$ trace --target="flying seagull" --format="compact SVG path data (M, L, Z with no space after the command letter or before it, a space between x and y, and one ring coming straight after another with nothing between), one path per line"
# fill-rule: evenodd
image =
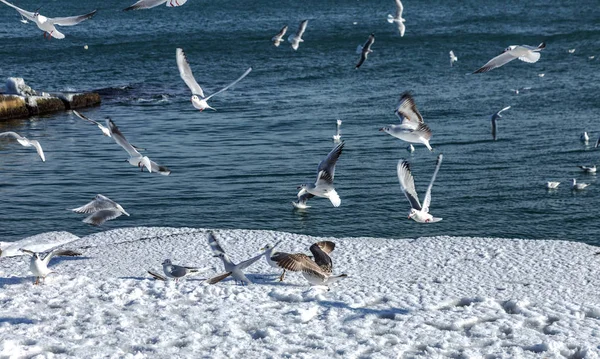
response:
M291 43L291 47L295 50L297 50L299 46L300 42L305 42L302 38L307 26L308 20L303 20L300 24L298 29L296 33L295 34L291 34L288 38L288 42Z
M271 258L277 265L285 270L301 272L306 280L313 286L328 286L343 278L347 277L347 274L335 275L332 274L333 265L331 259L328 254L335 248L335 243L328 241L323 241L311 245L309 249L313 255L314 260L302 253L297 253L293 254L278 252L274 254Z
M40 277L44 282L46 276L54 272L47 267L51 259L56 256L80 256L81 253L68 250L64 250L58 249L50 252L42 259L39 253L26 249L21 249L22 252L31 255L30 266L30 271L36 276L36 280L33 285L37 285L40 284Z
M167 167L158 165L158 164L152 161L146 156L142 156L134 146L129 143L114 122L109 117L106 121L111 136L119 146L126 150L130 157L127 161L132 165L138 167L143 171L144 166L150 173L155 172L159 173L162 175L168 175L172 172Z
M115 219L123 214L130 216L123 208L121 205L101 194L97 194L93 200L85 205L71 210L76 213L91 214L83 220L83 222L97 226L101 225L108 220Z
M409 143L423 143L431 152L433 150L429 143L432 134L430 128L424 123L423 118L417 108L413 98L409 92L404 92L401 96L397 106L396 105L395 113L401 121L401 125L389 125L380 129L380 130Z
M358 63L356 64L355 69L358 69L363 63L367 58L369 53L373 52L373 50L371 50L371 47L374 42L374 33L370 34L368 39L365 43L364 45L358 45L356 52L361 55Z
M222 248L219 243L213 232L209 232L208 239L209 245L214 256L222 259L224 265L225 273L221 274L216 277L212 278L207 281L210 284L214 284L226 278L231 275L235 281L244 284L251 284L252 282L244 275L243 270L258 261L265 253L261 253L261 254L244 261L237 264L231 261L231 260Z
M155 7L161 5L165 2L167 7L177 7L185 4L188 0L140 0L128 7L123 10L124 11L134 10L147 9Z
M491 124L493 140L497 140L497 120L501 118L503 118L502 117L501 113L511 108L511 106L508 106L495 113L491 116Z
M388 23L395 23L397 26L401 37L403 37L405 32L405 26L404 24L405 20L402 16L403 10L403 6L400 0L395 0L396 6L396 10L395 15L388 14L387 19Z
M18 143L25 147L30 147L32 146L36 148L37 152L41 159L45 162L45 156L43 150L41 146L37 140L30 140L25 137L21 136L14 132L10 131L8 132L0 133L0 138L5 137L11 137L17 140Z
M303 184L297 188L301 190L297 193L298 201L291 203L298 208L307 208L306 203L307 200L314 196L326 198L330 200L334 207L339 207L341 203L341 200L333 185L333 183L335 172L335 166L342 152L345 142L341 142L329 152L326 158L319 163L317 170L317 178L315 184Z
M214 96L225 91L240 81L252 71L251 67L246 70L246 72L233 82L216 92L207 97L205 97L202 89L194 77L185 53L182 48L176 48L176 58L179 71L181 77L192 92L191 102L195 108L201 111L208 108L216 111L215 109L208 105L207 101Z
M402 159L398 162L397 171L398 176L401 187L411 206L408 218L420 223L434 223L442 220L442 218L434 218L429 212L429 208L431 201L431 190L442 162L443 156L441 153L437 159L436 167L430 183L428 187L423 201L423 205L420 204L416 191L413 177L411 173L409 162Z
M276 35L272 37L271 41L273 42L274 46L279 47L280 43L284 41L283 38L283 37L287 31L288 27L287 25L284 25L281 29Z
M15 9L26 19L33 21L37 25L40 30L44 31L43 37L50 39L53 37L57 39L64 39L65 35L60 32L56 29L55 25L64 26L72 26L77 24L92 17L97 11L97 9L87 14L78 16L64 17L50 18L42 15L38 12L39 8L34 12L27 11L16 6L4 0L0 0L3 3Z
M534 63L538 61L540 57L540 51L547 47L543 41L538 47L535 47L527 45L512 45L506 48L503 53L493 58L482 67L473 73L483 73L502 66L511 61L518 58L520 60L529 63Z
M450 59L450 63L452 67L453 65L453 63L457 61L458 61L458 59L455 55L453 51L451 50L449 53Z

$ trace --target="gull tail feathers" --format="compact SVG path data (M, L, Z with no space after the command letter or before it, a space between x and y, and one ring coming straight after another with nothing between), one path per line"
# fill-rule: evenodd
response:
M387 18L388 23L393 23L394 21L394 19L393 15L389 14L388 13Z

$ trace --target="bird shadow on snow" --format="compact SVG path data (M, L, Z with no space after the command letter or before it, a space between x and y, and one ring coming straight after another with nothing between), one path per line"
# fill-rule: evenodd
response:
M35 321L31 319L22 317L0 317L0 326L6 323L13 325L26 324L35 324Z
M10 277L8 278L0 278L0 288L4 288L5 286L16 285L31 281L29 277Z
M363 307L354 307L350 306L346 303L338 301L318 301L317 303L322 306L328 308L332 308L345 309L356 312L356 315L345 318L344 322L352 321L353 320L362 318L367 315L374 315L382 319L395 319L396 315L408 315L410 311L406 309L398 308L393 308L393 307L381 309L375 309Z

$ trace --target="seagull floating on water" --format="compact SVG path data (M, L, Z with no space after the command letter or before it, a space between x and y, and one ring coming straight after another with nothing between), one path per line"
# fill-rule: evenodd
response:
M332 252L335 247L335 243L328 241L323 241L311 245L309 249L313 255L314 260L302 253L297 253L293 254L278 252L274 254L271 258L277 265L285 270L297 272L301 272L305 279L309 282L311 286L328 286L347 276L346 274L332 275L332 261L328 254Z
M105 222L116 218L124 214L130 216L123 208L121 205L101 194L97 194L93 200L85 205L71 210L76 213L91 214L83 220L83 222L97 226L101 225Z
M592 165L594 166L578 166L584 173L595 174L597 170L596 165Z
M130 157L129 156L128 162L132 165L138 167L143 171L144 166L150 173L154 172L163 175L170 175L171 171L167 167L159 165L151 160L146 156L142 156L134 146L129 143L114 122L109 117L106 121L111 136L119 146L126 150Z
M434 223L442 220L442 218L434 218L429 212L429 208L431 201L431 190L442 162L443 157L441 153L438 157L435 170L423 200L423 205L420 204L414 183L414 179L411 173L409 162L401 159L398 163L397 172L401 187L411 206L408 218L420 223Z
M341 203L341 200L333 185L333 183L335 172L335 166L342 152L345 142L341 142L329 152L326 158L319 163L317 170L317 181L313 184L303 184L297 188L301 190L297 193L298 201L291 203L297 208L303 209L310 207L306 205L306 201L315 196L329 199L334 207L339 207Z
M388 14L387 19L388 23L394 23L396 24L401 37L403 37L405 32L405 26L404 24L405 20L402 16L403 12L403 6L401 1L399 0L395 0L396 8L396 10L395 15Z
M21 136L14 132L10 131L8 132L0 133L0 138L5 137L11 137L17 140L18 143L25 147L29 147L34 146L39 156L44 163L45 161L45 156L43 150L41 146L37 140L30 140L25 137Z
M373 52L373 50L371 50L371 47L374 42L374 33L370 34L368 39L365 43L364 45L358 45L356 52L361 55L358 63L356 64L355 69L358 69L363 63L367 58L369 53Z
M543 73L541 73L537 75L541 78L542 78L546 75Z
M34 285L40 284L40 277L45 282L46 276L54 272L47 267L51 259L56 256L80 256L81 253L69 250L58 249L50 252L42 259L41 254L27 249L21 249L22 252L31 255L30 266L30 270L36 278Z
M22 18L21 23L25 19L33 21L37 25L40 30L44 31L43 38L49 38L64 39L65 35L60 32L56 29L55 25L64 26L72 26L77 24L92 17L97 11L97 9L87 14L75 16L51 18L44 16L39 13L39 8L34 12L27 11L16 6L4 0L0 0L0 1L16 10L21 14Z
M497 140L497 120L501 118L503 118L502 117L501 113L511 108L511 106L508 106L495 113L491 116L491 124L493 140Z
M140 0L128 7L123 10L124 11L134 10L147 9L155 7L161 5L165 2L167 7L177 7L185 4L188 0Z
M214 284L226 278L231 275L235 281L244 284L251 284L252 282L244 275L243 270L258 261L265 253L261 253L261 254L244 261L237 264L234 263L223 250L213 232L209 232L208 238L208 242L215 257L221 258L224 265L225 273L219 275L206 281L210 284Z
M450 59L450 63L452 67L453 65L453 63L457 61L458 61L458 59L455 55L453 51L451 50L449 53Z
M557 189L560 183L561 182L559 182L550 181L546 183L546 188L549 189Z
M212 97L225 91L240 81L252 71L251 67L246 70L246 72L233 82L216 92L207 97L205 97L202 89L195 79L191 69L184 51L180 48L176 48L176 58L179 71L181 77L192 92L191 102L196 109L202 111L208 108L217 111L213 107L209 106L207 102Z
M340 129L342 122L341 118L336 121L336 133L333 137L334 142L339 142L341 138L341 134Z
M276 35L272 37L271 41L273 42L274 46L279 47L279 46L284 40L283 41L283 36L286 34L288 27L287 25L284 25L281 29Z
M291 47L295 50L297 50L299 46L300 42L305 42L302 38L307 26L308 20L303 20L300 24L298 29L296 33L295 34L291 34L288 38L288 42L291 43Z
M580 137L580 140L583 142L587 143L589 140L590 139L588 134L587 132L583 132Z
M402 122L400 125L389 125L386 127L380 128L380 130L409 143L423 143L431 152L433 150L429 143L432 134L430 128L424 123L423 118L419 112L414 101L410 93L406 92L401 95L401 96L397 106L396 105L395 113Z
M512 45L505 49L503 53L495 57L479 69L473 73L483 73L502 66L511 61L518 58L519 60L530 63L534 63L538 61L540 57L540 51L547 47L543 41L538 47L536 47L525 45Z
M582 190L589 186L589 184L585 183L577 183L576 179L574 177L572 180L572 187L571 185L572 190Z

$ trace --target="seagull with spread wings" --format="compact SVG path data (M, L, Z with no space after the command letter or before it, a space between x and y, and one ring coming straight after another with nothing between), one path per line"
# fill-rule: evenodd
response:
M21 249L22 252L31 256L30 265L30 271L36 276L36 280L33 285L37 285L40 284L40 277L44 282L47 275L54 272L47 267L51 259L56 256L80 256L81 253L69 250L56 249L46 254L44 258L41 257L41 253L36 252L26 249Z
M308 20L303 20L300 24L298 29L296 33L295 34L291 34L288 38L288 42L291 43L291 47L295 50L297 50L299 46L300 42L305 42L302 38L307 26Z
M401 0L395 0L396 6L396 10L395 15L388 14L387 19L388 23L395 23L397 26L401 37L403 37L405 32L405 26L404 24L405 20L402 16L403 12L403 6L401 2Z
M124 214L130 216L123 208L122 206L109 198L101 194L97 194L93 200L85 205L71 210L76 213L89 214L89 216L84 219L83 222L97 226L101 225L105 222L116 218Z
M429 208L431 201L431 190L442 162L443 157L441 153L437 159L436 167L430 183L428 187L423 201L423 205L420 204L416 191L413 177L410 169L410 165L408 161L402 159L398 162L397 171L398 176L401 187L411 206L408 218L420 223L434 223L442 220L442 218L434 218L429 212Z
M44 16L39 13L39 8L34 12L27 11L16 6L4 0L0 0L1 2L14 9L21 14L22 18L33 21L37 25L40 30L44 31L43 37L49 39L53 38L60 39L64 39L65 35L60 32L56 29L55 25L64 26L71 26L79 24L79 23L92 17L97 11L97 9L87 14L75 16L51 18Z
M491 116L491 124L493 140L497 140L497 119L498 121L502 117L501 113L511 108L511 106L508 106L504 108L495 113Z
M144 9L148 9L156 7L165 3L167 7L177 7L185 4L188 0L140 0L132 5L124 9L123 11L136 10Z
M39 156L44 163L45 161L45 156L43 150L41 146L37 140L30 140L14 132L10 131L8 132L0 133L0 138L4 137L8 137L16 139L18 143L25 147L30 147L32 146L36 149Z
M225 91L236 84L249 74L252 70L251 66L239 78L225 87L205 98L204 92L194 77L185 53L182 48L176 48L176 56L177 64L181 77L192 92L191 102L196 109L202 111L208 108L217 111L213 107L209 106L207 102L212 97Z
M385 132L397 138L410 143L423 143L431 152L433 150L429 142L432 134L430 128L424 123L423 118L417 108L414 100L408 91L402 94L395 111L396 117L397 115L402 122L398 125L392 124L382 128L380 128L380 131Z
M518 58L521 61L529 63L536 63L540 58L540 53L546 46L544 42L543 42L537 47L526 45L512 45L506 48L503 53L495 57L489 61L483 66L473 73L483 73L502 66L511 61Z
M355 69L358 69L363 63L367 58L369 53L373 52L373 50L371 50L371 47L374 42L374 37L375 39L374 33L371 33L368 38L364 45L358 45L356 52L361 55L358 63L356 64Z
M285 41L283 39L283 37L287 31L288 27L287 25L284 25L281 29L276 35L272 37L271 41L272 41L275 47L279 47L281 43L281 42Z
M209 231L208 242L214 257L219 257L223 262L225 271L226 272L215 277L208 279L206 283L214 284L230 276L232 276L236 282L239 282L243 284L253 284L245 275L243 271L262 257L264 253L261 254L236 264L228 256L220 245L214 233Z

